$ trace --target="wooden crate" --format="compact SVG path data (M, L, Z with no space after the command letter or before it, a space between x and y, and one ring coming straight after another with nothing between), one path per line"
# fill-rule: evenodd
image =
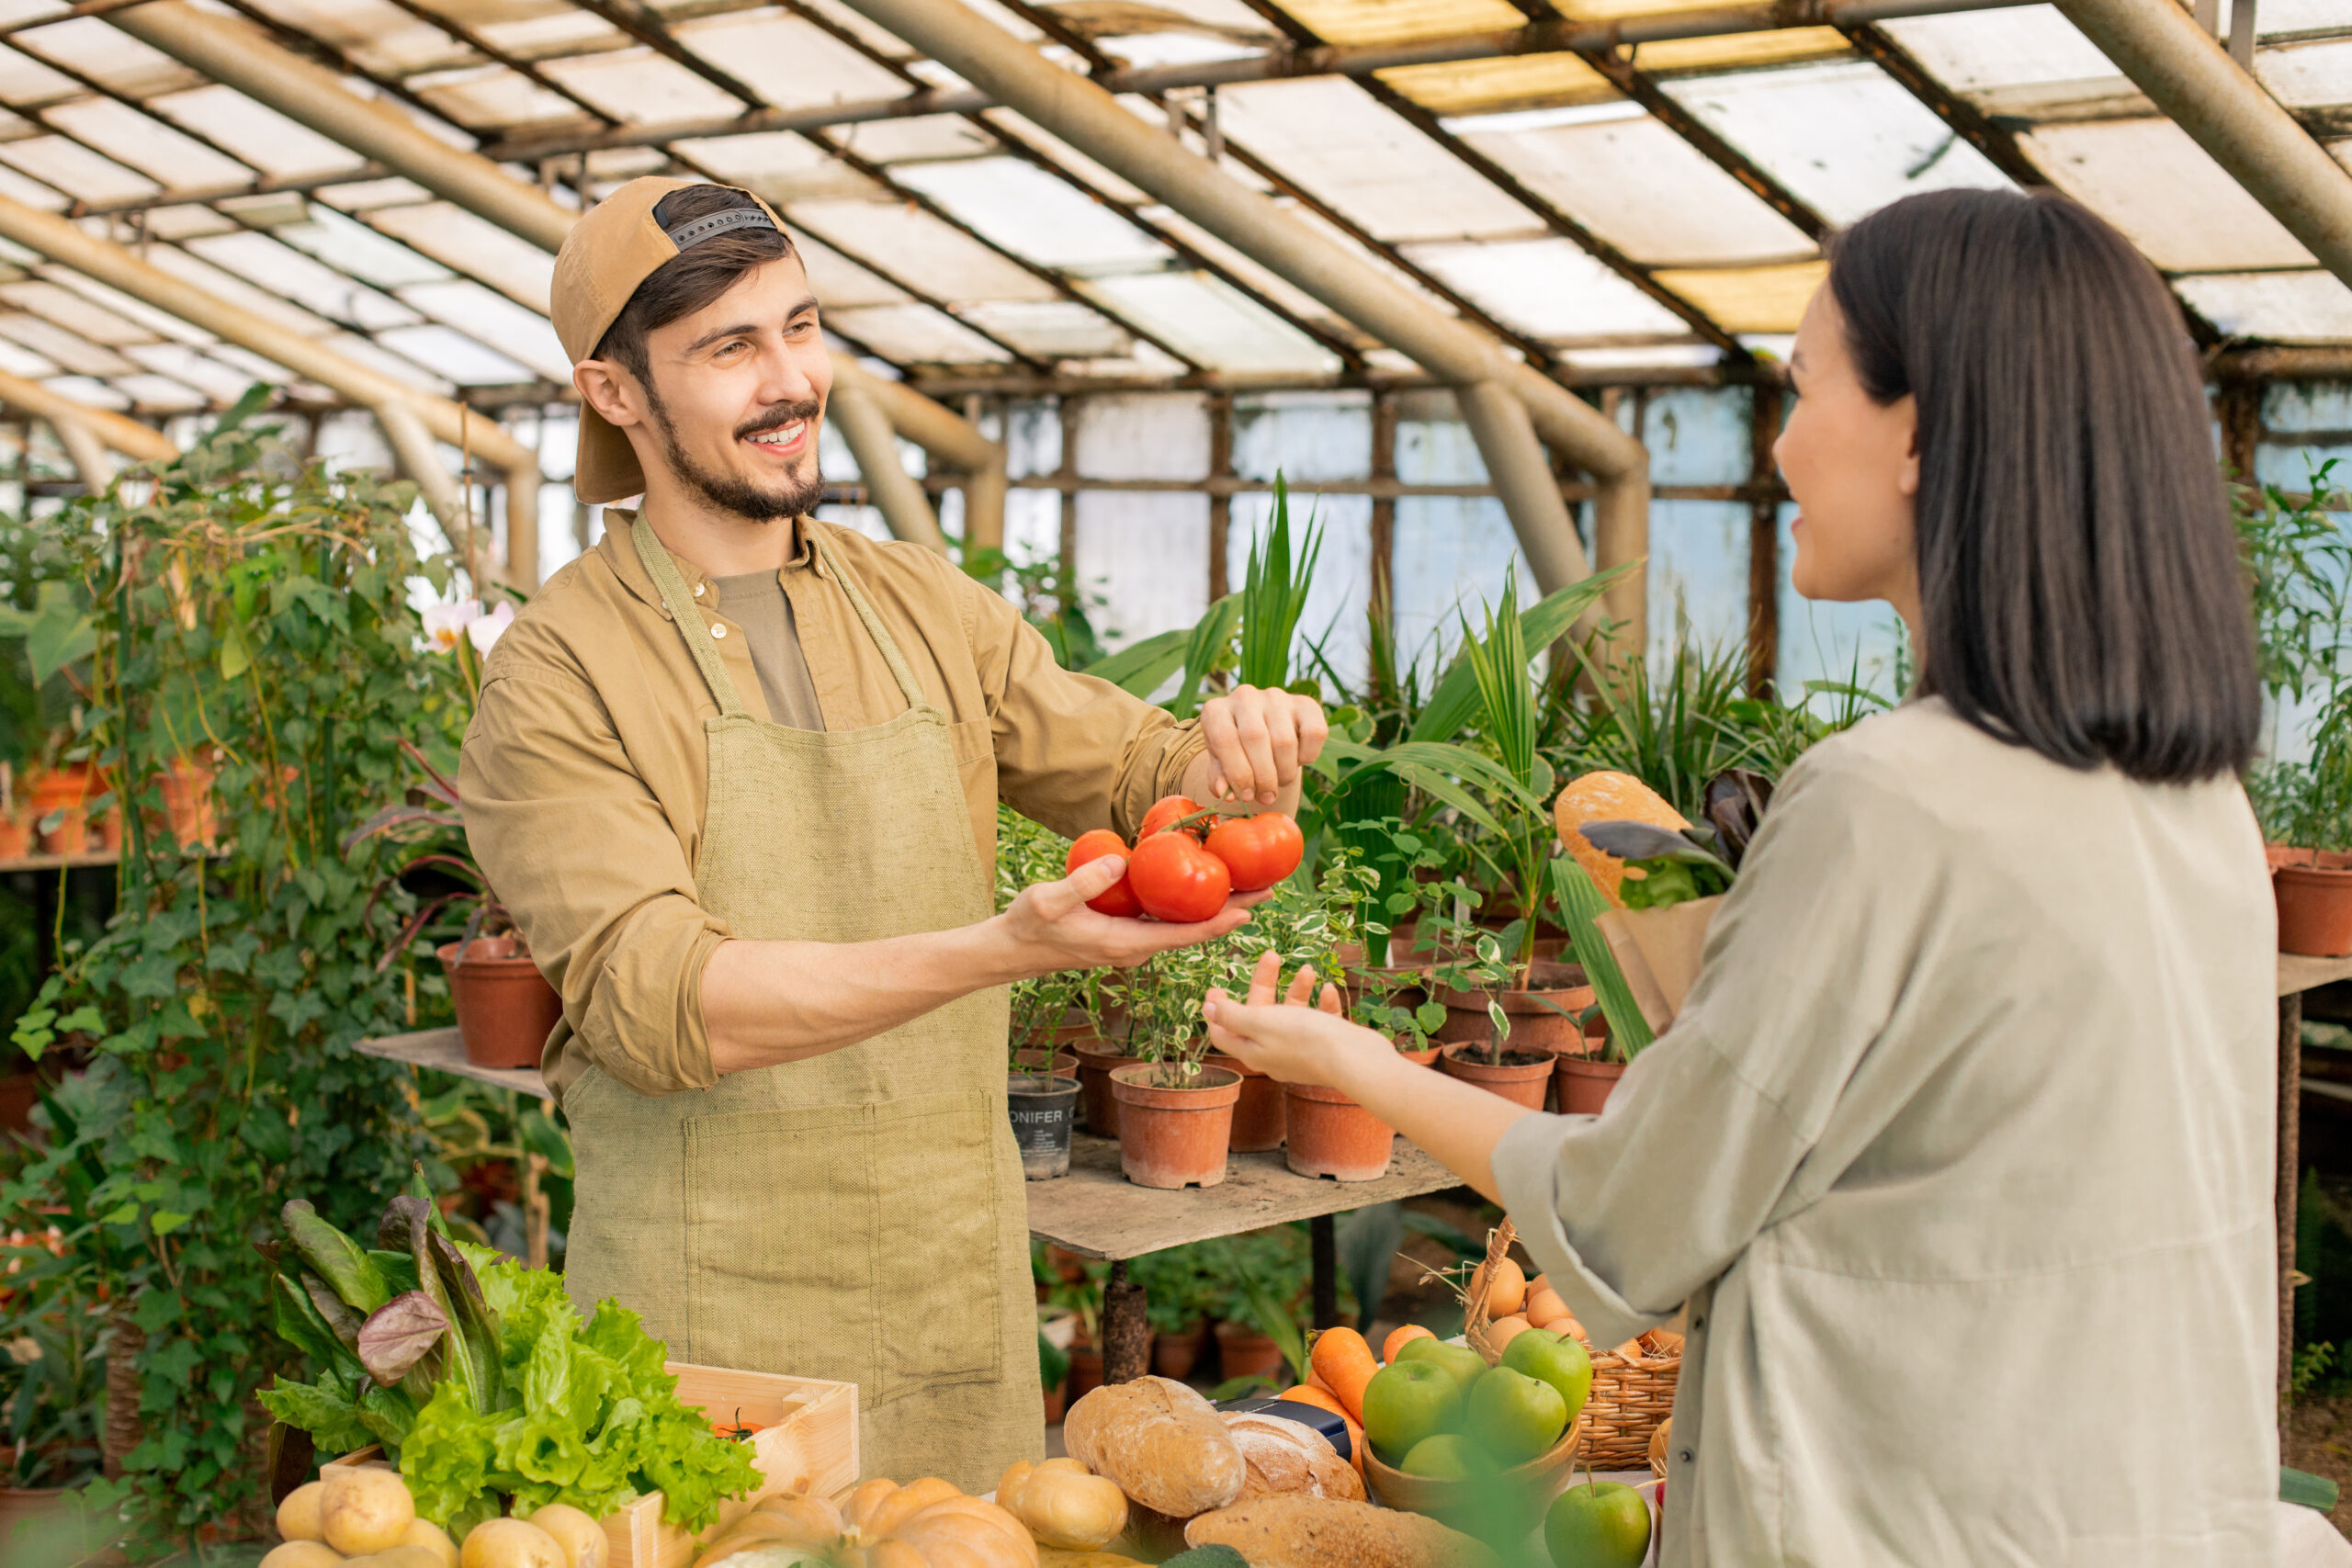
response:
M755 1461L764 1479L745 1497L722 1502L709 1538L770 1495L796 1492L839 1499L859 1481L857 1389L853 1383L782 1376L669 1361L664 1369L677 1379L680 1402L702 1409L714 1425L722 1428L741 1423L762 1427L751 1439ZM695 1536L662 1520L664 1498L658 1491L639 1498L601 1520L612 1550L610 1568L684 1568L694 1555ZM387 1465L379 1448L370 1447L331 1461L331 1465Z

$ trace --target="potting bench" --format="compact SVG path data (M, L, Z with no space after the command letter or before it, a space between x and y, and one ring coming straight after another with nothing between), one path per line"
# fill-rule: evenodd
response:
M2295 1263L2301 1102L2307 1091L2324 1098L2352 1097L2345 1086L2304 1080L2301 1075L2302 994L2325 985L2352 979L2352 958L2325 958L2280 953L2278 964L2278 1015L2276 1183L2277 1244L2279 1276L2278 1391L2283 1397L2290 1388L2293 1348L2293 1292L2297 1278Z
M1145 1291L1126 1278L1126 1260L1147 1253L1300 1220L1309 1222L1314 1313L1318 1326L1336 1323L1338 1273L1333 1214L1457 1187L1461 1180L1419 1149L1399 1139L1386 1176L1371 1182L1349 1183L1301 1177L1288 1170L1281 1152L1232 1155L1226 1181L1216 1187L1170 1191L1139 1187L1125 1180L1116 1142L1081 1133L1074 1134L1070 1174L1062 1179L1027 1184L1030 1234L1070 1251L1112 1263L1105 1289L1103 1332L1106 1381L1126 1381L1148 1371ZM537 1070L481 1068L467 1061L455 1027L363 1040L354 1047L363 1054L447 1072L541 1099L548 1093Z

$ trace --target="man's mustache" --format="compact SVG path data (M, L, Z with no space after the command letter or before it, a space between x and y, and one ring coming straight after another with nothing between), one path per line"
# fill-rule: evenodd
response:
M821 412L821 403L813 400L775 405L740 426L736 432L736 439L741 440L802 420L816 421Z

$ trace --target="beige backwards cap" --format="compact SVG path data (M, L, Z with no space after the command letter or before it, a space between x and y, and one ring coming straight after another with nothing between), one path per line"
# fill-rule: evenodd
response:
M742 192L757 208L728 209L665 231L654 212L655 206L672 192L701 182L646 175L628 182L583 214L566 237L555 263L551 293L552 322L564 351L575 365L594 356L597 345L645 279L688 247L718 234L746 227L784 227L772 208L750 192ZM598 505L637 495L646 489L642 469L626 435L582 402L574 490L581 502Z

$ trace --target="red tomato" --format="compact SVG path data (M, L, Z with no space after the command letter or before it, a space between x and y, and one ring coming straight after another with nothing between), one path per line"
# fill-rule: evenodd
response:
M1105 829L1085 831L1072 844L1066 862L1066 875L1092 861L1107 855L1127 856L1130 852L1127 845L1114 830ZM1107 916L1136 917L1144 912L1128 876L1124 875L1111 888L1089 901L1088 907Z
M1206 840L1206 851L1227 864L1235 891L1252 892L1271 887L1295 871L1303 858L1304 837L1294 820L1287 816L1269 812L1250 817L1218 818L1211 828Z
M1201 811L1202 807L1192 799L1180 795L1163 797L1148 811L1138 830L1136 840L1138 844L1170 827L1173 823ZM1198 840L1203 833L1203 827L1197 824L1182 831Z
M1187 834L1162 832L1139 843L1129 860L1129 878L1146 912L1159 920L1174 923L1193 923L1210 919L1223 909L1231 890L1230 874L1224 862L1212 855Z

